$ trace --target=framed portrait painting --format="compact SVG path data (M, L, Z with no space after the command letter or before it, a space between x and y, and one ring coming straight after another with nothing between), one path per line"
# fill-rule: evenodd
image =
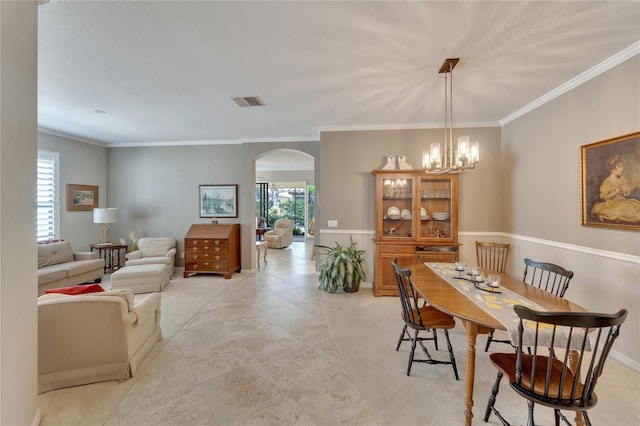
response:
M607 227L640 231L640 131L610 139L582 146L581 151L582 222L583 226Z
M200 215L201 218L234 218L238 217L237 184L225 185L210 184L210 185L199 185Z
M98 207L99 197L99 186L67 184L67 211L92 211L93 209Z

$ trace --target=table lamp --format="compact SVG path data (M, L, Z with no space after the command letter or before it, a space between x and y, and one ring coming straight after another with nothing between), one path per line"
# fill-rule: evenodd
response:
M93 216L93 223L99 224L99 228L101 232L101 236L98 243L99 244L107 245L110 244L109 233L110 224L117 222L117 208L95 208Z

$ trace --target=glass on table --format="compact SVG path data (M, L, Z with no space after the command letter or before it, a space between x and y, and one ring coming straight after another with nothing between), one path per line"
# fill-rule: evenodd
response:
M498 288L500 285L500 276L495 274L489 274L487 280L487 285L493 288Z

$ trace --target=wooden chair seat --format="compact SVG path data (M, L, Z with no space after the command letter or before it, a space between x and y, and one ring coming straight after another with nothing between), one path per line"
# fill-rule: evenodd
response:
M533 368L533 356L524 354L522 361L523 365L522 370L521 387L530 389L532 381L532 371L535 371L535 384L532 393L536 394L542 397L545 397L545 387L548 386L548 392L546 397L553 398L558 398L560 387L561 389L561 376L564 365L559 359L553 359L552 362L549 382L546 381L546 374L549 361L549 357L543 356L538 356L536 360L537 366L535 370ZM490 362L508 378L510 384L517 384L516 371L516 361L517 357L516 353L492 353L490 356ZM574 375L571 370L567 370L565 380L562 386L562 398L570 398L573 390L573 385ZM582 395L583 383L578 383L575 391L578 398Z
M427 329L453 329L456 325L453 317L429 305L419 308L420 314L418 317L416 310L409 311L409 318L405 319L414 324L419 324L421 318L423 326Z

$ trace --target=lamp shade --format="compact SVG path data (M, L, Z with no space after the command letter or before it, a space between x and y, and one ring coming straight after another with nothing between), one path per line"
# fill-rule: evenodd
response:
M117 222L117 214L118 208L97 208L92 212L94 212L93 217L93 222L97 224L108 224Z

